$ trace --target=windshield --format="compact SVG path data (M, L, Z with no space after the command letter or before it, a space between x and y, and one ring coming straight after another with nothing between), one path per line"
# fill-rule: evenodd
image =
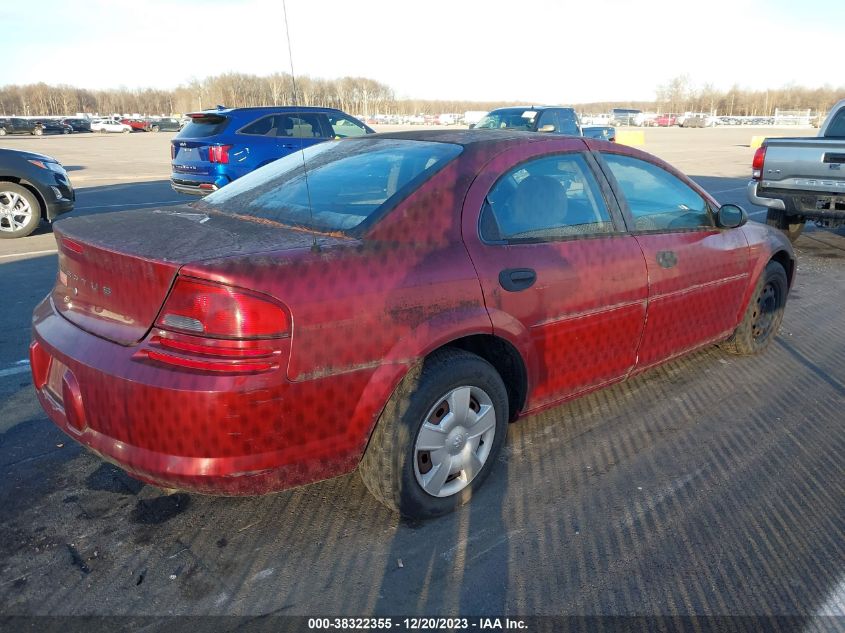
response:
M510 108L512 109L496 110L484 116L475 127L477 129L501 129L522 130L529 131L534 129L534 122L539 112L532 110L527 110L523 108Z
M323 232L348 231L395 205L446 164L460 154L462 147L454 144L392 139L368 139L364 138L321 143L286 156L239 179L203 199L198 206L208 205L221 212L264 219L287 225L312 229ZM303 171L303 160L308 170Z

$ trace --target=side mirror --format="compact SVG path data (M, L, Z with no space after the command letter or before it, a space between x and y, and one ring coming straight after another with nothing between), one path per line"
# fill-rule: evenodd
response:
M718 227L731 229L740 227L747 223L748 219L747 213L744 209L737 205L731 204L725 204L720 207L716 218Z
M555 131L555 126L552 124L547 124L540 127L539 127L537 131L543 133L551 133Z

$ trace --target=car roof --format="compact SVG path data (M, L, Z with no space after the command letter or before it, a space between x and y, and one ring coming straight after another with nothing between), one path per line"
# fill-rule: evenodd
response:
M261 106L230 108L213 108L194 112L194 114L227 114L253 112L257 113L266 112L270 113L275 112L307 112L311 111L316 112L336 112L341 113L342 111L335 108L314 106L302 106L288 105L286 106Z
M509 106L493 109L491 112L510 110L514 110L543 111L549 109L562 109L573 110L572 106L550 105L544 105L540 106L532 105L521 106L517 105L518 106Z
M355 137L355 140L363 140L391 138L396 139L449 143L460 145L466 147L473 145L496 144L513 144L529 142L551 142L565 138L584 139L580 136L575 135L547 134L523 131L476 129L468 129L466 130L416 130L391 132Z

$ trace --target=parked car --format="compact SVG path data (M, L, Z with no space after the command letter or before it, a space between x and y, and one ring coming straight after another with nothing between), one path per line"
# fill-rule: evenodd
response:
M638 115L642 114L642 111L638 109L622 108L614 108L611 112L612 122L611 120L611 125L616 126L630 126L635 124L635 120Z
M0 118L0 136L16 134L26 134L38 136L42 135L44 131L42 124L38 121L31 119L27 119L15 117Z
M164 117L160 118L154 118L149 121L148 131L152 132L167 131L178 131L182 129L186 123L184 123L179 119L171 117Z
M845 123L845 100L841 100L831 110L819 129L818 138L767 138L755 153L752 163L752 180L748 183L747 194L751 203L767 207L767 223L781 230L794 242L801 234L808 220L821 227L837 228L845 225Z
M75 193L65 170L56 159L39 153L0 148L0 239L24 237L32 233L38 226L42 219L52 222L58 215L72 210L75 198Z
M494 109L481 119L474 128L481 130L503 129L512 130L575 135L582 136L581 125L575 110L571 107L549 106L519 106Z
M67 118L62 120L62 122L70 126L73 132L91 132L91 123L89 119L81 118Z
M43 134L69 134L73 132L73 127L59 120L53 119L44 119L38 121L42 128Z
M129 133L133 130L130 125L117 121L109 119L96 119L91 122L91 132L110 133Z
M677 114L662 114L655 119L655 122L658 127L668 127L675 126L677 122Z
M149 131L150 123L149 119L139 118L125 118L120 120L120 123L127 125L131 128L132 131Z
M50 418L71 437L143 481L164 487L230 495L261 494L358 470L374 497L408 517L443 515L471 498L497 462L511 421L631 376L703 346L721 342L734 353L756 353L768 347L778 330L796 265L790 244L780 232L748 219L740 207L720 204L696 184L656 157L624 146L579 137L483 130L428 130L327 142L275 161L191 205L74 217L55 225L59 272L52 294L34 309L31 366L37 397Z
M206 195L258 168L291 153L331 139L351 137L374 133L372 129L353 117L337 109L314 107L275 106L246 108L222 108L190 114L190 121L171 142L171 186L177 192L195 195Z
M610 126L598 126L582 127L579 119L574 109L570 107L554 106L522 106L495 109L482 118L474 128L483 130L504 129L510 130L582 136L602 140L615 141L616 135L615 128Z

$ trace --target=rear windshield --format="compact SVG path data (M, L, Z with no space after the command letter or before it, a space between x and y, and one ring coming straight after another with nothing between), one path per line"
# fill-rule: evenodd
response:
M407 196L423 182L461 153L462 147L454 144L391 139L351 139L321 143L284 157L237 180L200 201L197 206L208 205L218 211L270 220L286 225L306 228L324 232L347 232L362 224L370 217L377 218Z
M192 117L189 122L175 138L203 138L213 136L222 132L226 127L229 121L228 117L221 115L212 114L199 117Z

